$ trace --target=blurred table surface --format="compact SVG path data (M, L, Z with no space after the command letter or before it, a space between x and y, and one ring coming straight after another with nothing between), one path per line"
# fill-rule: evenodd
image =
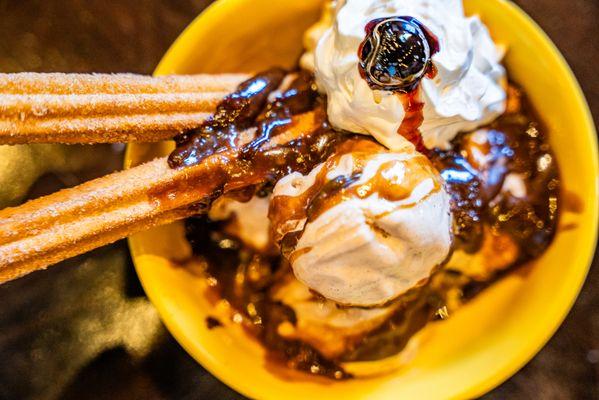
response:
M131 265L126 244L121 242L116 244L0 287L0 400L19 399L201 399L205 398L236 399L241 397L221 383L188 356L163 327L155 310L145 297ZM151 73L163 53L187 24L212 1L205 0L0 0L0 71L123 72ZM599 387L599 268L596 256L594 265L582 293L564 324L553 338L535 358L515 376L484 397L488 399L599 399ZM519 4L542 26L562 51L581 82L597 122L599 117L599 78L596 71L599 60L599 0L518 0Z

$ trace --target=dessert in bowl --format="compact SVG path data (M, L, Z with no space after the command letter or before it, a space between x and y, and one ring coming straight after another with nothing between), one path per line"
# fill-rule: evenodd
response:
M283 85L270 99L278 119L282 111L274 104L287 98L321 111L326 109L314 87L327 97L328 124L317 132L326 144L341 140L345 150L314 154L314 164L300 163L271 187L265 187L248 203L219 200L212 206L210 223L200 218L188 223L187 235L197 251L194 259L182 223L135 235L130 242L142 283L172 332L193 356L227 384L252 397L303 396L386 396L465 397L478 395L509 376L539 349L562 320L584 279L596 235L596 159L593 127L580 92L564 62L538 28L509 3L465 1L467 15L480 15L496 43L503 45L509 78L524 89L509 86L501 63L502 51L494 45L480 20L463 18L459 2L447 2L456 15L446 21L418 9L398 15L367 11L351 1L337 11L336 29L327 28L326 19L309 32L307 47L315 36L319 44L313 54L304 54L301 65L316 72L316 85L302 72L286 82L270 73L257 76L247 87ZM186 31L165 57L156 73L253 71L281 65L293 70L302 51L301 36L318 17L323 2L220 2L215 4ZM388 32L409 32L425 55L413 78L380 71L373 60L384 53ZM131 165L171 150L165 145L131 145L128 160ZM173 162L190 162L189 137L181 138ZM455 43L450 33L457 26L470 32L449 55L442 45ZM378 21L367 30L356 33L352 21ZM365 118L381 109L392 111L390 118ZM269 209L273 235L261 232ZM386 214L370 230L370 216ZM335 59L339 64L318 66L323 59ZM284 256L272 255L270 239ZM559 91L561 103L546 100ZM533 259L513 273L502 272ZM517 201L533 191L535 200ZM502 279L470 298L501 275ZM401 122L420 128L421 136ZM559 268L567 258L572 269ZM448 81L456 85L439 89Z

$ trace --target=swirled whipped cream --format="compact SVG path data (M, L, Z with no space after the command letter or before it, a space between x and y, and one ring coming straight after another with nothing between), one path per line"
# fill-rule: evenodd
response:
M369 148L330 158L307 175L294 173L280 180L274 188L269 213L275 240L279 242L299 281L328 299L343 305L371 307L385 304L413 288L425 283L432 273L448 256L452 242L449 197L443 187L440 177L426 157L414 151L404 152L388 152L378 145L371 144Z
M371 21L378 18L394 16L407 16L415 18L437 37L440 50L431 57L438 74L433 78L423 78L420 85L419 100L424 103L423 115L424 119L420 129L426 148L449 148L449 143L459 132L472 130L491 121L505 110L506 93L502 85L505 79L505 71L501 64L502 52L493 42L488 31L478 17L465 17L461 0L348 0L338 2L327 10L322 20L307 32L305 42L307 53L303 56L301 65L315 73L319 90L327 95L329 120L336 128L357 133L372 135L380 142L392 150L399 150L412 144L397 132L406 114L401 96L389 91L373 90L360 75L358 50L365 37L365 27Z

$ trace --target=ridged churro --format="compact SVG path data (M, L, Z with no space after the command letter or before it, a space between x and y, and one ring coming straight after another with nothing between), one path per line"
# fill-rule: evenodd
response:
M108 94L179 93L189 93L207 91L215 92L222 91L232 92L240 83L249 77L245 74L225 74L211 75L207 74L189 75L169 75L155 77L125 73L119 74L23 73L16 73L12 74L0 73L0 93L7 94L86 94L101 93Z
M0 74L0 144L40 143L104 143L137 141L152 142L170 138L186 130L198 127L214 110L217 104L241 82L248 76L241 74L200 75L151 77L131 74L53 74L21 73L17 74Z
M250 141L255 130L251 129L239 136L237 145L227 151L211 155L198 164L181 168L170 168L166 158L161 158L125 171L115 173L51 195L30 201L20 206L0 210L0 283L11 280L71 257L78 255L151 227L177 220L202 211L198 206L203 200L230 190L241 190L243 186L227 187L230 176L243 174L245 170L237 168L235 162L240 152L241 146ZM319 117L313 111L295 117L287 129L265 145L269 149L309 135L319 126ZM268 170L260 171L245 171L253 175L248 181L248 186L267 179Z

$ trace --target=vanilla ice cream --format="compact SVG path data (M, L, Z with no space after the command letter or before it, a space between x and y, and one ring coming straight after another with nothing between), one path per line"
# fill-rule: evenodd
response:
M269 201L269 197L260 197L254 196L249 202L241 202L224 197L217 199L211 208L209 214L209 218L214 221L220 221L229 220L225 227L225 231L238 239L247 246L261 252L268 252L270 245L270 233L268 215Z
M474 129L493 120L505 110L506 93L502 85L505 79L505 71L500 62L503 53L493 42L488 31L478 17L465 17L461 0L348 0L337 2L336 8L329 9L320 22L307 32L306 41L307 52L302 59L302 67L314 71L320 91L328 96L328 119L336 128L353 132L372 135L380 142L392 150L396 151L412 144L397 133L406 113L404 109L404 100L394 92L371 89L365 79L360 76L358 50L365 37L365 26L376 18L395 16L407 16L415 18L437 37L439 44L439 51L431 57L437 72L435 78L422 78L419 96L424 105L423 113L424 121L420 128L425 145L429 148L437 147L446 149L457 133Z
M278 333L285 338L299 340L309 343L325 356L331 358L337 358L352 348L355 343L365 335L377 328L390 318L393 313L398 309L401 303L397 302L379 308L339 307L335 302L314 296L307 287L292 276L285 276L273 289L272 298L292 308L297 320L295 324L287 323L279 327Z
M299 281L326 298L341 304L370 307L384 304L398 297L412 288L425 283L431 274L447 257L452 243L449 198L443 187L440 177L427 158L416 152L385 152L381 146L375 146L381 151L358 151L332 157L305 176L297 172L284 178L275 186L270 209L270 216L275 239L283 244L285 252L285 237L297 238L297 242L286 254Z

